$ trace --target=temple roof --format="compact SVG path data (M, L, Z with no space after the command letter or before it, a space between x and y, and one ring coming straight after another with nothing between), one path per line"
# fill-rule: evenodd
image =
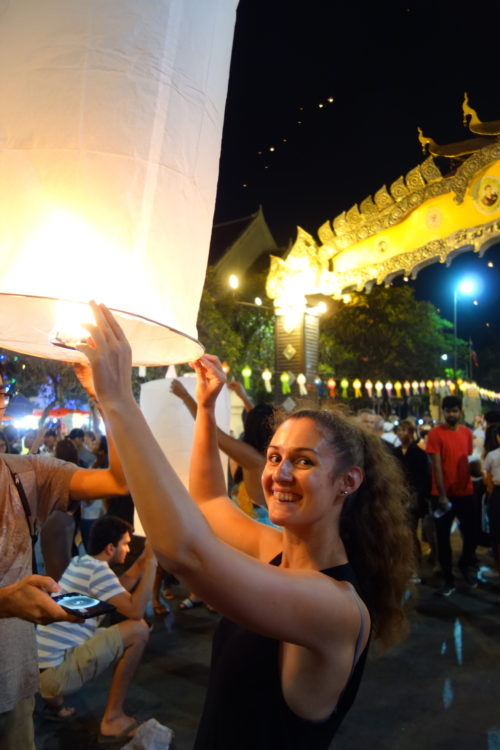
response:
M249 216L214 225L210 247L210 263L215 266L218 275L243 274L265 253L275 252L277 245L264 217L262 209L260 205L258 211Z

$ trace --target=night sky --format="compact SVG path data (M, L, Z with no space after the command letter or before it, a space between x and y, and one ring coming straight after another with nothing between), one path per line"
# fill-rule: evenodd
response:
M308 0L299 4L277 0L239 0L225 120L215 221L221 222L252 214L261 204L272 232L281 247L295 239L296 224L315 235L319 226L422 162L425 158L417 138L417 126L441 144L465 139L468 132L463 126L461 105L464 91L469 93L470 103L483 121L500 119L500 96L498 51L499 3L405 2L386 0L374 3ZM473 306L472 299L459 301L459 335L473 338L480 347L500 338L500 322L496 324L500 263L500 243L480 259L471 252L457 258L449 268L436 265L422 271L414 285L418 298L431 300L447 318L452 319L453 286L467 273L474 272L484 288L475 295L479 304Z

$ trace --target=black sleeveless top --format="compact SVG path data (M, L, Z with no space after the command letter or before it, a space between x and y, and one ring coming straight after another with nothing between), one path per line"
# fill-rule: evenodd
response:
M329 718L320 722L306 720L296 715L287 705L282 694L279 669L279 642L242 628L226 618L222 618L214 635L210 678L203 712L193 750L327 750L341 722L351 706L357 693L367 655L368 643L360 656L342 692L336 707ZM350 564L344 564L320 572L337 580L350 582L361 596L354 572ZM281 553L270 563L278 566L281 561Z

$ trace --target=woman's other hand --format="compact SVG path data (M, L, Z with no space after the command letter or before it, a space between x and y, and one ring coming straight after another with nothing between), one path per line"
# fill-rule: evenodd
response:
M180 399L184 401L186 397L190 397L190 395L182 383L178 379L174 379L171 384L170 391L176 396Z
M210 409L215 407L215 403L218 395L226 381L226 377L221 365L220 360L214 355L206 354L192 364L197 374L196 397L198 406L203 408Z

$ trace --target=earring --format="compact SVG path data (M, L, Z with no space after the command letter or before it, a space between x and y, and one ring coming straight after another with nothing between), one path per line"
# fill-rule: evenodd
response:
M343 495L348 495L349 493L349 491L347 490L342 490L341 493Z

